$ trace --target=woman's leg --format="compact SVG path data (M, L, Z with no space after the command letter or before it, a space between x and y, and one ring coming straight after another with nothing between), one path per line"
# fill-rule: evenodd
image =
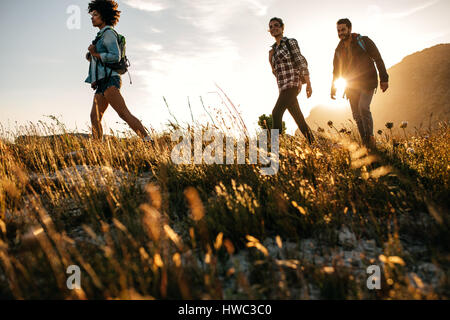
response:
M108 106L108 102L104 96L100 94L95 94L94 97L93 104L90 116L91 120L92 128L92 132L94 139L101 139L103 135L103 129L102 131L101 121L104 114Z
M123 120L142 138L148 137L148 135L145 129L140 121L130 113L120 92L118 88L114 86L112 86L105 90L104 96L109 103Z

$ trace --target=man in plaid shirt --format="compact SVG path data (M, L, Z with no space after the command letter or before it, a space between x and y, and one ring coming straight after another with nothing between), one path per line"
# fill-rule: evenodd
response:
M280 93L276 104L272 112L273 124L272 128L281 130L282 126L282 117L287 108L293 117L302 133L307 139L309 143L313 142L314 138L312 133L306 122L298 104L297 97L301 90L303 82L307 84L307 97L309 98L312 94L312 89L309 74L307 61L301 54L297 40L293 39L289 39L283 36L284 26L282 19L274 17L270 20L269 27L269 31L276 41L269 53L269 61L271 65L273 73L276 77Z

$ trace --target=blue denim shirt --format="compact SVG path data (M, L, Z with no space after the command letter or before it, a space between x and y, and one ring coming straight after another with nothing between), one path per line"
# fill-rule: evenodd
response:
M96 44L96 51L100 54L101 62L106 63L115 63L120 61L121 54L119 45L117 41L117 37L114 31L108 30L113 28L110 26L106 26L97 33L97 36L102 36ZM110 68L106 67L106 75L105 72L105 66L100 63L97 58L92 57L90 63L88 76L85 82L92 83L98 80L105 78L111 72ZM118 72L112 71L111 76L119 76ZM96 67L97 68L98 79L96 79Z

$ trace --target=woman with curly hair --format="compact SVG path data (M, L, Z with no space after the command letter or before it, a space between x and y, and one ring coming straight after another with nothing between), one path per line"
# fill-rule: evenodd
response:
M140 137L147 141L151 140L141 122L134 116L130 113L120 92L121 84L121 77L117 72L109 68L106 64L119 62L121 58L121 53L116 34L113 28L118 22L121 11L117 10L118 6L117 2L112 0L94 0L89 3L88 7L88 11L91 15L92 24L100 30L97 34L96 40L89 46L86 58L90 61L89 74L85 82L90 83L95 92L92 110L90 115L91 119L93 137L97 139L103 139L103 130L101 124L101 120L109 104L111 105L118 114Z

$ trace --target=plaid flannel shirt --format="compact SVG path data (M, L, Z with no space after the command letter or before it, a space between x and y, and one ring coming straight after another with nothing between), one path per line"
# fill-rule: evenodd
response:
M304 76L309 76L308 65L307 61L301 53L298 43L296 39L288 39L287 37L283 37L278 47L276 43L272 46L273 53L271 63L276 76L279 89L280 92L287 89L301 86L300 73ZM288 40L291 48L292 57L286 44Z

